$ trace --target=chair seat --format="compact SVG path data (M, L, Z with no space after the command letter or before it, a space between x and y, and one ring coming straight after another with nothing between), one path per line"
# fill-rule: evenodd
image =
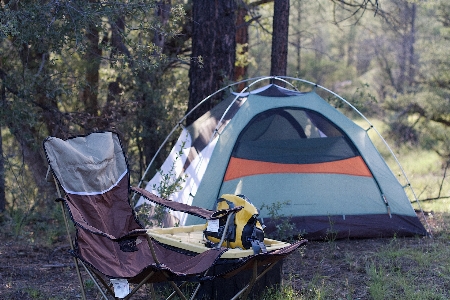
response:
M201 274L207 270L227 249L223 248L219 249L210 249L198 254L193 254L187 251L175 251L161 243L152 239L148 239L144 236L140 236L132 238L132 246L124 250L120 242L109 239L108 237L92 233L86 230L78 230L77 241L78 246L73 253L76 257L94 267L97 271L110 278L120 278L131 279L137 276L143 277L143 273L147 273L152 270L157 271L163 270L174 276L196 276ZM155 252L154 257L149 246L148 242L151 242Z

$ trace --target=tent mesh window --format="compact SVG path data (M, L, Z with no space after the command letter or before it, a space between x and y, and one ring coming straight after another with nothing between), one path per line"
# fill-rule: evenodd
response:
M232 157L267 162L289 164L311 164L341 160L358 156L358 152L351 142L335 125L318 113L304 109L294 108L276 108L259 114L252 119L241 133L233 150Z

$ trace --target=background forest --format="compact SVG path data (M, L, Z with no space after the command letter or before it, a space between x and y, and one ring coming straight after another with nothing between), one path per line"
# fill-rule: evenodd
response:
M289 75L317 83L342 95L381 127L386 137L399 154L408 154L409 169L423 176L417 182L420 200L446 199L450 197L450 189L446 173L450 163L450 57L447 52L450 47L450 4L445 0L382 0L376 1L290 0L288 9L289 23L286 74L275 73L269 61L281 55L271 41L280 35L274 25L280 15L274 14L274 1L254 0L224 0L212 7L209 0L85 1L34 1L0 0L0 222L8 222L18 234L25 225L46 222L53 218L55 190L45 179L47 168L41 142L49 135L63 138L96 130L111 129L120 133L125 145L132 171L132 183L136 183L166 135L184 114L206 96L233 81L264 75ZM419 171L414 167L421 160Z

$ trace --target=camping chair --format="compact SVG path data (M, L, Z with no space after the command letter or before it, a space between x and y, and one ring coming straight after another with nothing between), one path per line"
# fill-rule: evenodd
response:
M98 132L85 136L80 136L66 140L50 137L43 142L49 166L55 180L59 196L57 200L61 203L69 237L70 235L66 210L75 226L75 240L70 239L71 253L74 258L83 298L86 299L82 277L78 265L82 265L105 299L109 299L107 294L128 300L144 283L168 282L175 290L169 297L178 294L182 299L186 299L176 283L189 281L200 282L214 278L207 273L218 261L220 257L227 249L218 247L195 253L178 248L171 247L158 241L148 234L136 217L134 210L130 207L129 196L130 192L128 166L118 135L111 132ZM284 249L261 255L251 255L238 261L222 274L217 274L223 277L252 266L256 267L262 264L269 267L273 264L272 260L280 259L296 249L301 244L295 244ZM241 207L218 212L191 206L160 198L166 206L176 210L184 211L205 219L217 218L226 214L228 225L234 213ZM117 279L136 284L132 291L121 294L111 288L111 284ZM133 190L154 199L159 197L137 188ZM237 297L249 290L258 277L254 276L248 286ZM200 283L190 298L194 298L199 289Z
M106 294L116 295L111 288L108 279L124 279L137 285L128 295L122 298L128 299L145 283L168 281L179 295L184 299L184 297L174 281L198 280L215 262L226 249L217 248L194 256L169 249L149 236L139 222L129 202L129 176L127 163L117 134L109 132L97 132L89 135L76 137L65 141L52 137L47 138L43 144L50 168L56 182L59 195L57 201L61 202L67 229L70 236L67 222L66 209L75 226L76 236L74 243L70 238L71 249L81 286L83 298L86 299L82 277L78 266L78 262L83 266L106 300ZM211 211L196 208L194 214L205 217L211 217ZM232 214L234 210L230 210L224 213ZM61 187L65 195L64 199L61 191Z

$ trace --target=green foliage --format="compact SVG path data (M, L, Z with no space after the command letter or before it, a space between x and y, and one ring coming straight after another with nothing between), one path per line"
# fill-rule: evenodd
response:
M425 243L418 241L420 246L412 248L404 248L401 240L395 239L378 251L368 263L366 272L370 278L369 287L369 293L373 299L399 298L416 299L446 299L444 288L438 285L431 288L428 281L419 278L429 271L419 271L431 268L437 268L444 277L448 277L448 270L445 268L440 268L436 263L444 256L447 251L443 251L436 252L438 246L441 242L439 238L435 242Z
M84 280L84 285L86 290L89 291L95 289L95 284L93 280L91 279L86 279L88 280Z
M7 211L3 216L2 229L31 243L55 243L61 233L52 229L61 226L55 210L47 208L42 187L34 183L46 173L32 168L28 153L40 151L42 138L50 134L64 137L97 129L112 128L122 133L134 177L140 178L142 168L159 146L161 141L186 108L187 96L187 72L189 35L184 8L176 2L170 9L169 20L161 20L156 13L156 1L25 1L2 1L0 5L0 122L6 171ZM309 277L295 278L296 284L281 286L281 290L269 289L264 299L352 299L355 285L364 285L371 299L448 299L450 268L445 263L448 259L450 186L445 173L450 152L449 130L450 102L449 14L450 6L446 0L426 1L386 1L376 14L358 11L353 18L351 9L342 9L339 1L320 0L316 1L293 1L291 5L289 63L288 73L316 82L341 94L363 112L374 117L377 127L389 133L386 137L398 156L420 199L443 197L421 203L436 231L432 240L417 239L411 244L408 239L393 239L357 257L350 252L344 254L339 269L354 271L354 276L365 279L356 283L342 275L337 284L329 281L335 276L318 271L327 259L337 259L333 253L318 254L317 264L310 268ZM247 20L259 20L250 24L249 53L241 57L243 63L248 64L250 77L269 74L272 11L270 3L253 10ZM88 113L80 92L90 84L86 77L90 64L99 63L98 106L95 113ZM291 239L293 228L289 217L279 213L288 202L262 206L274 220L279 221L275 238ZM174 179L170 171L164 178L159 188L164 196L176 191L184 179ZM404 18L413 3L417 5L414 44L403 43L411 32L410 21ZM91 51L88 35L98 30L98 46L102 54L89 60L88 55ZM403 46L414 46L413 64L408 67L401 51L412 48ZM334 239L333 225L330 220L329 241L333 241L333 247L326 246L327 250L338 251L338 244ZM37 288L31 288L25 291L30 298L46 298ZM162 46L155 42L157 33L164 37L166 44ZM415 72L411 81L402 79L409 69ZM109 88L116 83L119 91L111 96ZM120 19L125 20L123 29L116 23ZM161 210L157 219L158 225L165 211ZM330 102L340 107L336 99L330 98ZM388 157L387 149L381 149L382 155ZM388 165L393 166L392 158L388 158ZM92 120L99 121L94 127Z
M161 180L158 185L153 185L153 190L155 190L160 197L164 198L169 199L171 195L179 191L182 187L187 178L187 174L178 175L176 170L176 166L180 159L185 149L185 142L182 142L179 151L175 153L174 159L170 168L166 173L161 169L158 170ZM144 204L142 208L139 209L138 215L143 223L148 226L153 227L162 227L164 219L168 213L167 208L160 205L152 206L154 205Z
M298 294L293 287L289 284L283 284L280 286L271 286L266 289L259 297L260 299L265 300L282 300L301 299Z
M297 237L296 235L301 235L296 232L296 229L293 223L290 216L286 216L279 211L284 207L291 204L291 201L287 200L282 202L278 201L268 204L264 203L261 205L260 210L267 209L268 211L267 213L271 220L275 225L276 231L268 235L269 237L280 240L286 241L290 241Z
M334 294L330 287L326 286L325 282L324 277L318 274L314 274L312 279L310 280L312 281L307 282L306 287L300 291L300 295L298 299L313 299L317 300L322 299L330 299Z
M122 134L125 150L129 150L131 170L137 170L132 176L140 177L142 167L153 154L170 127L185 109L186 89L186 70L179 68L183 58L186 62L184 48L185 38L179 38L185 18L184 2L173 1L171 6L161 7L159 1L71 1L3 1L0 8L0 126L3 139L2 156L5 160L5 180L8 213L12 214L19 231L32 212L48 209L55 194L51 187L42 182L46 163L41 144L42 140L49 135L65 138L98 130L113 130ZM156 43L160 37L166 44ZM174 46L168 50L167 44ZM161 9L162 14L154 13Z
M175 155L175 157L170 169L166 174L161 169L158 171L162 178L159 186L154 185L153 187L158 193L162 198L167 198L174 193L178 191L182 188L182 184L186 181L187 174L178 177L175 169L177 163L181 158L185 149L185 142L182 142L179 150Z
M25 291L31 299L43 299L42 296L41 292L39 290L32 288L26 288Z
M336 239L338 234L338 232L334 227L334 220L332 220L331 216L328 216L329 222L329 226L326 231L326 235L325 240L329 242L329 243L333 243Z
M169 130L185 111L188 97L188 62L203 63L203 56L192 60L188 57L190 49L190 1L171 1L172 5L161 9L159 1L33 1L3 1L0 7L0 124L4 141L2 157L6 160L7 213L12 213L17 225L22 228L19 214L28 218L34 210L46 209L53 194L37 180L44 172L45 158L40 152L42 140L48 135L64 137L99 129L112 129L123 134L124 145L129 155L133 181L137 179ZM316 82L341 94L364 113L375 117L386 126L389 140L417 153L434 153L440 158L432 161L442 168L420 176L420 191L430 195L439 183L450 154L448 128L450 121L449 58L447 51L450 45L448 20L450 5L445 1L388 1L373 14L361 9L356 11L340 2L320 1L292 1L290 20L288 73ZM273 11L271 2L250 9L246 19L249 23L249 51L238 58L237 64L249 65L248 77L268 74ZM88 110L86 92L90 90L97 100L94 110ZM341 103L331 96L330 102L340 108ZM448 188L443 188L441 196L448 196ZM98 86L90 79L98 75ZM40 169L30 165L39 160ZM91 68L98 65L98 74ZM159 157L155 169L162 163ZM416 168L424 164L415 161ZM169 149L162 149L163 157Z
M436 213L433 220L434 238L423 237L362 240L337 240L331 249L328 243L310 241L304 251L304 256L295 258L289 257L283 266L289 275L284 279L288 287L293 287L294 297L290 299L445 299L449 298L448 285L448 278L450 278L450 269L446 263L449 252L447 245L449 240L448 229L449 213Z

